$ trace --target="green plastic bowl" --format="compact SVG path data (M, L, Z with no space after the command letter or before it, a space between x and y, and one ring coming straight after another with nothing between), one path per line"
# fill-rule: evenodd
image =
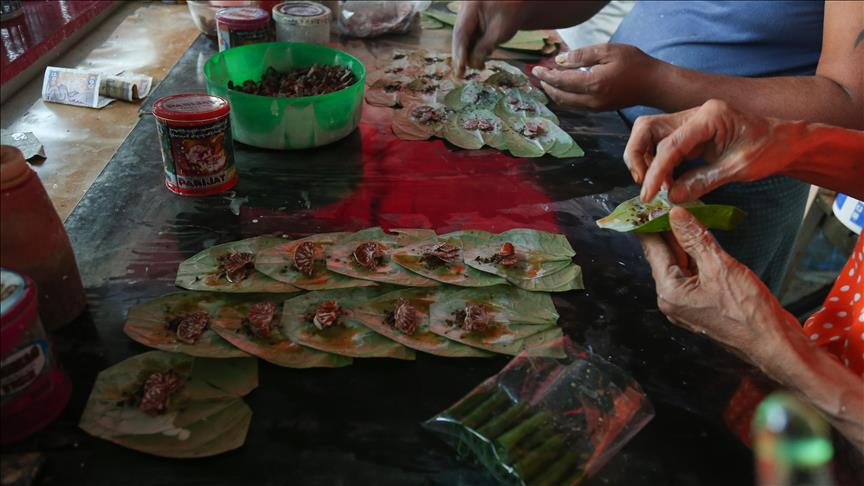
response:
M272 149L302 149L321 146L340 140L355 130L361 117L366 71L362 62L345 52L315 44L275 42L241 46L218 53L208 60L204 67L208 93L228 99L231 105L230 119L234 139L253 146ZM260 81L267 66L282 71L315 63L344 65L351 69L356 79L354 84L342 90L324 95L296 98L259 96L228 89L228 80L240 85L247 80Z

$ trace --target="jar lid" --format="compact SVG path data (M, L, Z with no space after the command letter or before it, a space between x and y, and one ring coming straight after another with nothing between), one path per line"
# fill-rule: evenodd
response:
M273 18L278 22L285 22L293 24L308 25L322 23L329 23L331 18L331 12L329 8L318 3L306 1L287 1L279 4L273 7Z
M35 299L35 291L33 283L30 279L14 271L4 268L0 268L0 318L4 324L13 319Z
M216 15L216 21L225 25L230 28L252 28L269 23L270 17L270 13L263 9L256 7L239 7L237 8L224 8L218 11Z
M200 93L186 93L161 98L154 103L153 114L160 119L180 121L200 121L218 118L228 114L230 110L230 103L222 97Z

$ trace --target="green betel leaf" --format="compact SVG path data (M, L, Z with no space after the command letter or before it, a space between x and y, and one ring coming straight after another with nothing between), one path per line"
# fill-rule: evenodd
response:
M211 327L213 318L220 308L231 299L230 295L202 292L179 292L165 295L145 303L136 305L130 308L123 330L130 338L144 345L167 351L187 354L192 356L218 358L245 357L250 356L220 337ZM181 341L178 337L177 330L171 325L171 321L189 314L206 311L211 321L197 340L191 344Z
M291 368L304 368L323 367L327 368L347 366L353 362L351 358L325 352L305 347L293 342L283 331L281 322L282 302L290 296L246 294L221 308L214 317L211 324L214 331L236 347L276 365ZM260 337L251 330L248 324L249 309L254 303L269 302L277 306L271 333L265 337Z
M508 91L498 102L495 107L494 113L511 125L517 120L528 118L537 117L548 119L557 125L559 121L556 115L547 108L544 103L540 102L534 97L520 90L508 90Z
M400 99L400 95L402 87L411 81L411 78L400 75L385 74L370 84L365 94L365 99L367 103L374 106L393 107L399 105Z
M607 216L597 221L597 225L602 228L623 232L661 232L670 230L668 213L674 205L668 200L668 194L660 191L654 200L644 204L638 196L621 203ZM733 228L746 217L746 213L738 208L724 205L706 205L699 201L680 205L686 208L708 228L728 230Z
M431 8L424 11L426 15L447 25L451 26L455 25L456 19L456 14L452 12L439 9Z
M438 283L409 271L392 261L390 253L394 250L436 235L433 230L406 230L394 229L391 234L385 232L380 228L376 227L362 230L347 236L333 245L330 250L327 261L327 270L351 277L379 282L412 287L424 287L440 285ZM383 255L379 265L373 270L358 263L353 254L360 245L376 242L384 246Z
M179 266L175 283L179 287L191 290L197 290L232 293L286 293L300 291L295 286L272 279L254 269L244 278L230 282L225 275L220 275L219 257L235 252L256 254L265 247L280 244L286 240L273 237L256 237L243 240L213 246L184 261Z
M520 30L509 40L501 44L500 47L508 49L531 51L542 51L546 44L547 32L542 30Z
M375 332L361 323L355 316L355 310L362 304L388 290L376 287L348 289L314 292L287 300L284 304L281 323L283 333L287 334L294 342L319 350L344 356L359 358L372 357L385 357L408 360L416 359L414 351L397 342ZM313 316L324 301L335 301L340 307L337 323L319 330L313 323Z
M130 358L103 371L98 375L80 422L79 426L90 434L129 448L164 457L201 457L215 455L241 446L245 439L252 413L240 397L257 387L257 362L253 359L225 359L215 360L159 351L153 351ZM138 408L143 384L152 373L169 371L177 374L184 384L177 390L170 393L166 410L160 414L149 414Z
M464 109L479 110L492 110L503 95L501 91L482 82L471 80L462 85L455 88L448 92L443 101L446 106L455 111L460 111Z
M438 103L406 105L403 109L395 111L391 125L393 131L401 140L425 140L442 132L452 113L447 107Z
M526 338L557 328L558 315L550 296L542 293L533 293L506 286L464 289L452 293L430 306L430 330L434 333L467 345L503 354L515 355L531 346L537 346L543 343L543 339L526 341ZM466 331L459 324L459 312L464 310L467 304L481 305L490 318L485 329L481 331Z
M429 30L434 30L443 28L446 25L428 14L424 10L421 14L421 20L420 24L422 29Z
M541 270L542 276L528 279L514 279L509 282L523 289L535 292L564 292L572 290L584 289L581 267L573 263L567 263L562 269L551 271L562 262L556 261L554 262L545 262L541 263Z
M516 157L531 158L541 157L545 154L545 150L538 140L529 139L523 136L510 127L504 131L504 139L508 149L512 155Z
M443 287L442 289L403 289L385 294L360 305L355 312L355 317L362 323L376 332L410 348L435 355L449 357L489 357L491 353L461 344L431 332L429 324L429 306L452 291ZM395 328L388 318L400 299L405 299L416 311L417 326L415 332L409 335Z
M255 266L257 270L275 280L287 283L306 290L322 290L376 285L374 282L350 278L340 274L328 271L326 265L328 249L337 241L349 235L349 233L326 233L268 246L257 253ZM298 246L307 242L314 246L313 273L311 278L300 272L295 264L295 254Z
M432 238L395 250L392 254L393 259L401 266L420 275L443 283L467 287L483 287L507 283L504 279L475 269L465 265L463 258L463 246L461 236L459 232ZM438 245L443 243L458 248L458 255L452 263L446 264L430 256L429 253Z
M484 144L500 150L506 148L504 137L505 123L489 110L481 109L467 109L452 117L449 123L444 127L443 136L453 144L466 149L480 149Z
M539 117L523 117L509 119L512 136L507 139L508 147L515 156L519 153L528 153L533 154L537 153L536 145L540 147L544 153L549 153L555 156L561 156L570 152L574 143L571 137L553 122L545 118Z

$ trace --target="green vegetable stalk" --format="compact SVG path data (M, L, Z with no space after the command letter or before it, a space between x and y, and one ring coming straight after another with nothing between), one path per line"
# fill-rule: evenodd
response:
M462 419L466 416L480 404L489 397L492 393L489 389L483 389L469 395L459 402L450 407L449 413L456 418Z
M585 477L585 471L579 465L580 459L577 453L567 453L548 468L538 477L530 482L531 486L571 486L579 483Z
M528 412L528 407L526 403L520 402L503 413L495 417L478 430L478 433L491 440L496 438L503 433L509 430L515 426L523 419Z
M539 412L527 420L519 424L500 436L496 441L507 450L512 451L516 449L517 445L534 432L539 427L545 423L551 422L552 416L547 412Z
M486 400L476 408L463 419L463 423L465 426L476 430L490 420L495 414L505 407L509 406L511 403L509 396L504 392L498 389Z
M517 462L513 465L526 483L537 476L544 468L550 466L559 457L560 457L565 449L565 441L563 435L557 434L548 439L543 445L529 452Z

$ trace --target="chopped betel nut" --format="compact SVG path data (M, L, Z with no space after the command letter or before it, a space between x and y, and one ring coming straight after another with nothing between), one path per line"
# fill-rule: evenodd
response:
M272 326L277 307L274 303L266 302L253 303L249 309L246 317L243 322L244 326L255 336L261 338L269 337L273 330Z
M446 117L446 112L444 108L437 108L427 105L419 105L414 107L411 113L412 118L418 123L426 125L434 124L443 121Z
M294 68L284 72L268 67L264 73L260 82L248 80L238 86L229 80L227 88L249 94L276 97L298 97L315 96L330 93L344 89L354 84L356 79L352 71L347 66L314 64L310 66Z
M187 344L195 344L206 328L209 322L210 317L208 313L201 311L177 316L169 320L166 326L169 330L174 330L178 340Z
M297 246L294 255L294 267L301 273L307 277L312 277L314 272L315 246L312 242L304 242Z
M373 241L360 244L353 252L353 257L356 263L372 271L374 271L383 264L383 260L387 249L383 244Z
M172 371L158 372L151 373L142 386L140 391L141 397L138 407L140 410L151 415L159 415L166 412L169 404L171 394L177 391L183 387L184 381L179 375Z
M479 304L475 304L467 303L464 309L455 312L456 322L454 323L466 331L473 332L481 332L486 329L490 321L490 317L484 306Z
M442 266L449 265L455 262L459 257L460 249L455 246L445 242L440 242L424 250L424 254L420 257L420 261L426 268L433 269Z
M339 318L346 313L335 300L326 300L319 305L310 319L317 329L322 330L339 324Z
M481 263L492 263L499 264L503 266L513 266L517 261L517 257L513 243L505 242L501 247L501 249L496 253L489 257L484 258L479 256L475 259Z
M218 269L217 276L220 277L224 276L228 282L235 283L239 282L245 279L254 268L255 257L254 253L232 251L217 257Z
M412 335L416 333L417 329L417 310L406 300L399 297L393 310L386 317L385 322L396 329L407 335Z
M496 129L496 125L493 120L484 119L478 118L471 118L463 121L462 128L469 130L479 130L484 132L488 132L492 131Z

